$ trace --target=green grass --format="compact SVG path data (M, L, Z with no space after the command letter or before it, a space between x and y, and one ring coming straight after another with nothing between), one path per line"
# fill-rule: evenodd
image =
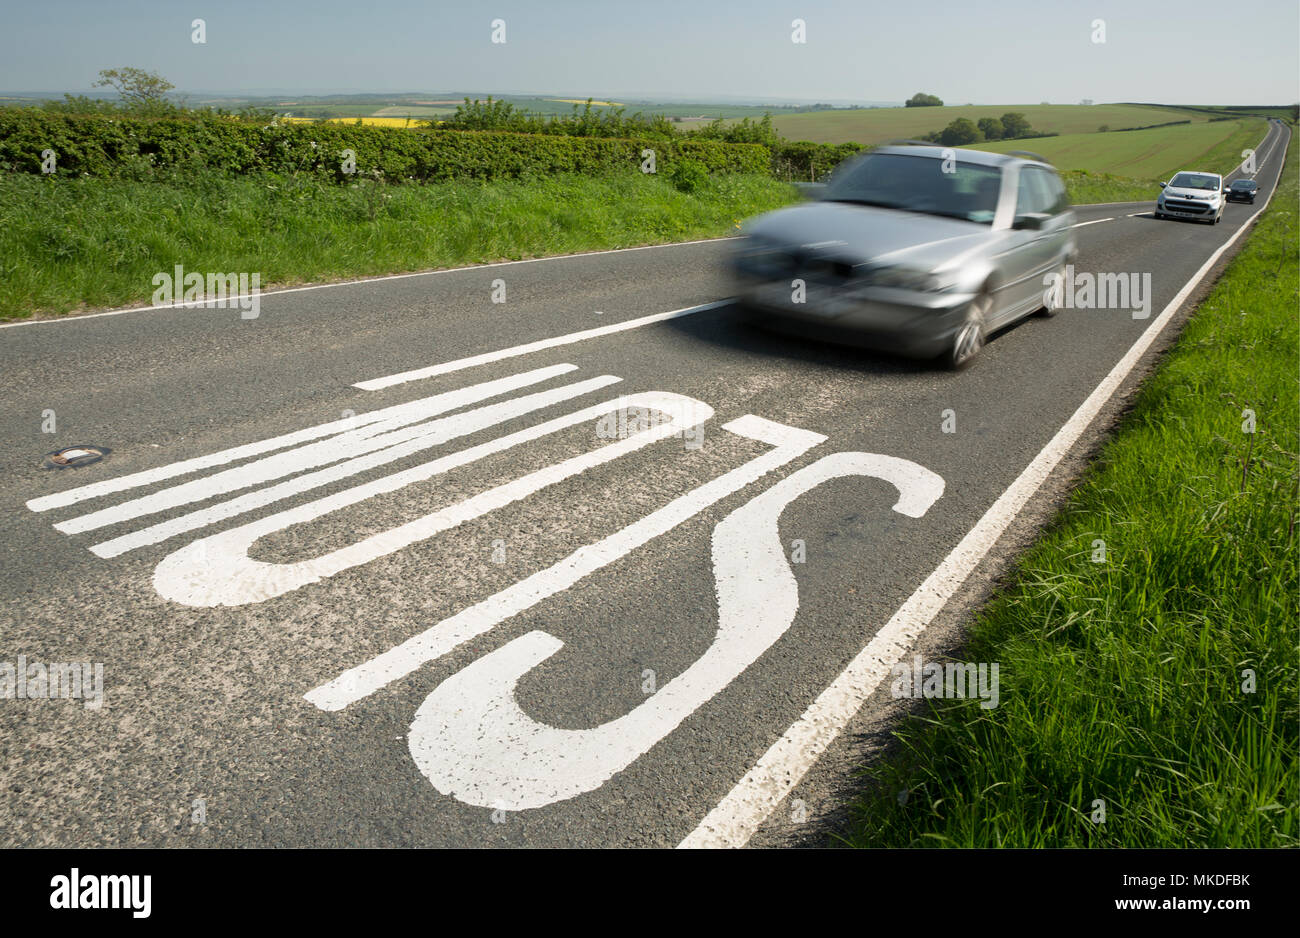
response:
M871 769L846 839L853 846L1068 847L1294 847L1300 839L1297 800L1297 490L1298 412L1297 160L1292 147L1277 197L1199 310L1060 516L1020 562L1012 580L975 619L963 659L1000 664L1000 707L984 711L976 701L947 701L907 720L896 733L900 749ZM1256 433L1242 432L1244 408L1255 411ZM1092 562L1095 540L1105 541L1106 562ZM1090 819L1097 799L1105 801L1105 823ZM1245 670L1255 672L1255 693L1242 692Z
M560 176L480 183L336 186L308 177L205 177L171 182L48 178L18 174L0 175L0 319L150 301L153 275L179 264L194 272L260 272L262 287L721 236L732 233L741 219L795 201L793 186L762 176L713 176L689 196L659 177L628 173L595 178Z
M1060 174L1065 184L1070 201L1075 205L1120 202L1154 201L1158 190L1151 181L1100 173L1092 173L1085 171L1065 171Z
M1036 105L996 105L838 110L786 115L773 114L773 122L778 133L790 139L826 143L856 142L873 145L901 138L914 138L929 132L942 130L954 119L965 117L975 122L984 117L998 118L1010 111L1023 113L1035 131L1074 134L1094 133L1102 124L1113 128L1142 126L1176 120L1207 121L1211 114L1140 105L1112 104L1088 105ZM1029 150L1049 138L1020 141Z
M1000 152L1022 149L1039 153L1060 170L1087 170L1094 173L1108 173L1145 180L1166 181L1178 170L1189 169L1226 173L1242 161L1242 150L1258 146L1268 130L1265 121L1259 118L1244 118L1239 120L1174 126L1141 131L1073 134L1054 137L981 143L972 145L978 149ZM1155 198L1154 191L1146 197Z

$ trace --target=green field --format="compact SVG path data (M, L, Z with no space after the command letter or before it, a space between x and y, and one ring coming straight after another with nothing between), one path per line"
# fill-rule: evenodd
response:
M911 138L942 129L955 119L965 117L975 122L984 117L997 118L1010 111L1023 113L1035 131L1074 134L1096 132L1102 124L1114 128L1142 126L1178 120L1207 121L1211 115L1200 112L1178 112L1173 109L1139 105L1103 104L1099 105L1005 105L835 110L789 115L774 114L774 125L780 134L790 139L826 143L857 142L870 145L883 143L893 139Z
M933 700L894 732L898 746L871 770L846 841L858 847L1107 848L1294 847L1300 844L1300 794L1298 790L1297 543L1300 384L1297 380L1297 157L1292 147L1276 197L1200 308L1069 502L972 625L961 660L999 664L1000 704L985 710L978 699Z
M1239 120L1183 125L1128 132L1070 134L1057 137L977 143L970 146L978 149L1001 152L1023 149L1041 154L1058 169L1109 173L1147 180L1166 180L1181 168L1226 172L1242 162L1242 150L1258 145L1267 132L1267 122L1258 118L1244 118Z
M1188 105L1150 105L1150 106L1184 111L1203 112L1210 116L1256 116L1279 119L1290 122L1294 122L1297 116L1296 105L1284 106L1254 106L1244 105L1222 106Z

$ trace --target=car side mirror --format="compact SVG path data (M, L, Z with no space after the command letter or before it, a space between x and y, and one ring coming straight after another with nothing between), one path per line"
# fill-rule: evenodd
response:
M1051 216L1041 213L1026 213L1021 215L1016 216L1011 226L1013 230L1037 230L1041 229L1046 221Z
M1165 182L1160 182L1159 185L1162 189L1167 187L1167 183Z

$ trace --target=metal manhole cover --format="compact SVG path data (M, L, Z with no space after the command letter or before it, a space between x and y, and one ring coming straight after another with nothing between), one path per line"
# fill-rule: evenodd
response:
M45 454L41 465L41 469L51 469L78 468L98 461L111 452L106 446L73 445Z

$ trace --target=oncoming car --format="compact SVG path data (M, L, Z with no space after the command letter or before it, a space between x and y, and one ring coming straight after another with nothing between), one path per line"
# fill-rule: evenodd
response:
M814 201L767 213L748 222L731 259L740 311L751 320L782 330L924 358L940 356L949 367L963 367L978 353L991 333L1039 310L1055 313L1047 276L1073 263L1077 254L1074 219L1063 184L1051 166L1038 158L932 146L884 146L840 165Z
M1247 179L1239 179L1232 182L1227 189L1226 197L1228 201L1241 201L1253 204L1259 188L1255 181Z
M1227 190L1223 187L1222 178L1219 174L1204 172L1184 171L1178 173L1167 183L1160 183L1162 191L1158 197L1154 217L1158 219L1171 218L1190 218L1216 225L1221 219L1225 203L1224 195Z

